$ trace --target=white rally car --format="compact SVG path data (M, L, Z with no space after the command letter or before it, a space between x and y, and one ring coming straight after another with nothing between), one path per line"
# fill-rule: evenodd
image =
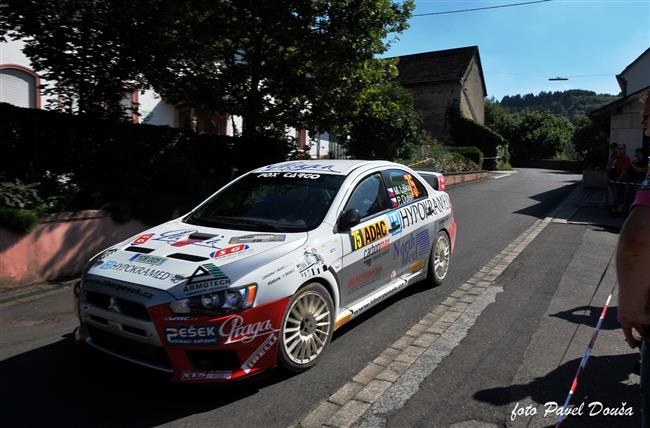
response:
M324 160L287 162L261 167L232 181L188 214L158 226L110 248L91 259L75 292L80 326L76 333L77 340L100 350L149 367L169 372L175 381L207 382L239 379L278 365L296 373L314 366L329 343L334 330L366 310L413 283L424 279L438 285L447 276L456 230L449 196L426 183L416 172L402 165L381 161Z

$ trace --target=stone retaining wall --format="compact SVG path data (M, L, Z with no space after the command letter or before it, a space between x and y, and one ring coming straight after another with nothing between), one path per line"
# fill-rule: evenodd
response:
M34 230L27 234L20 235L0 227L0 288L13 288L76 275L80 272L87 261L99 251L138 233L147 228L144 224L133 220L125 224L116 224L107 213L95 209L73 213L63 213L45 216Z

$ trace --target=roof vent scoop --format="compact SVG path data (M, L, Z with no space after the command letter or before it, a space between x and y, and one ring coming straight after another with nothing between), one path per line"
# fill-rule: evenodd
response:
M141 247L137 246L131 246L126 248L125 247L124 251L147 254L153 252L154 250L155 249Z
M205 240L218 236L214 234L209 234L196 232L191 234L190 234L187 239L202 241Z
M173 254L167 255L168 258L172 258L193 262L198 262L203 261L209 259L206 257L198 256L189 254L179 253L175 253Z

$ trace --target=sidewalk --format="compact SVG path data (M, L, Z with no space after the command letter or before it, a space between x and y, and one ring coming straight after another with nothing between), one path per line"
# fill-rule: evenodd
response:
M604 304L614 284L615 275L613 258L622 219L609 217L604 206L604 192L587 191L578 185L551 217L537 220L532 226L354 377L301 420L301 427L321 426L338 427L428 426L452 428L554 426L557 420L552 403L561 409ZM583 402L582 415L569 417L562 426L609 427L638 426L640 421L638 377L634 372L639 353L627 347L616 321L616 301L614 297L591 358L571 403L579 407ZM632 416L605 416L604 412L624 412ZM588 416L590 409L598 415Z

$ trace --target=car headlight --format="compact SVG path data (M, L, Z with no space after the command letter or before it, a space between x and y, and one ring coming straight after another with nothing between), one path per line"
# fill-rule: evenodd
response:
M173 302L169 305L172 312L179 314L200 314L217 315L237 312L252 307L255 300L257 288L257 284L250 284L242 287L230 288L214 292L182 299Z

